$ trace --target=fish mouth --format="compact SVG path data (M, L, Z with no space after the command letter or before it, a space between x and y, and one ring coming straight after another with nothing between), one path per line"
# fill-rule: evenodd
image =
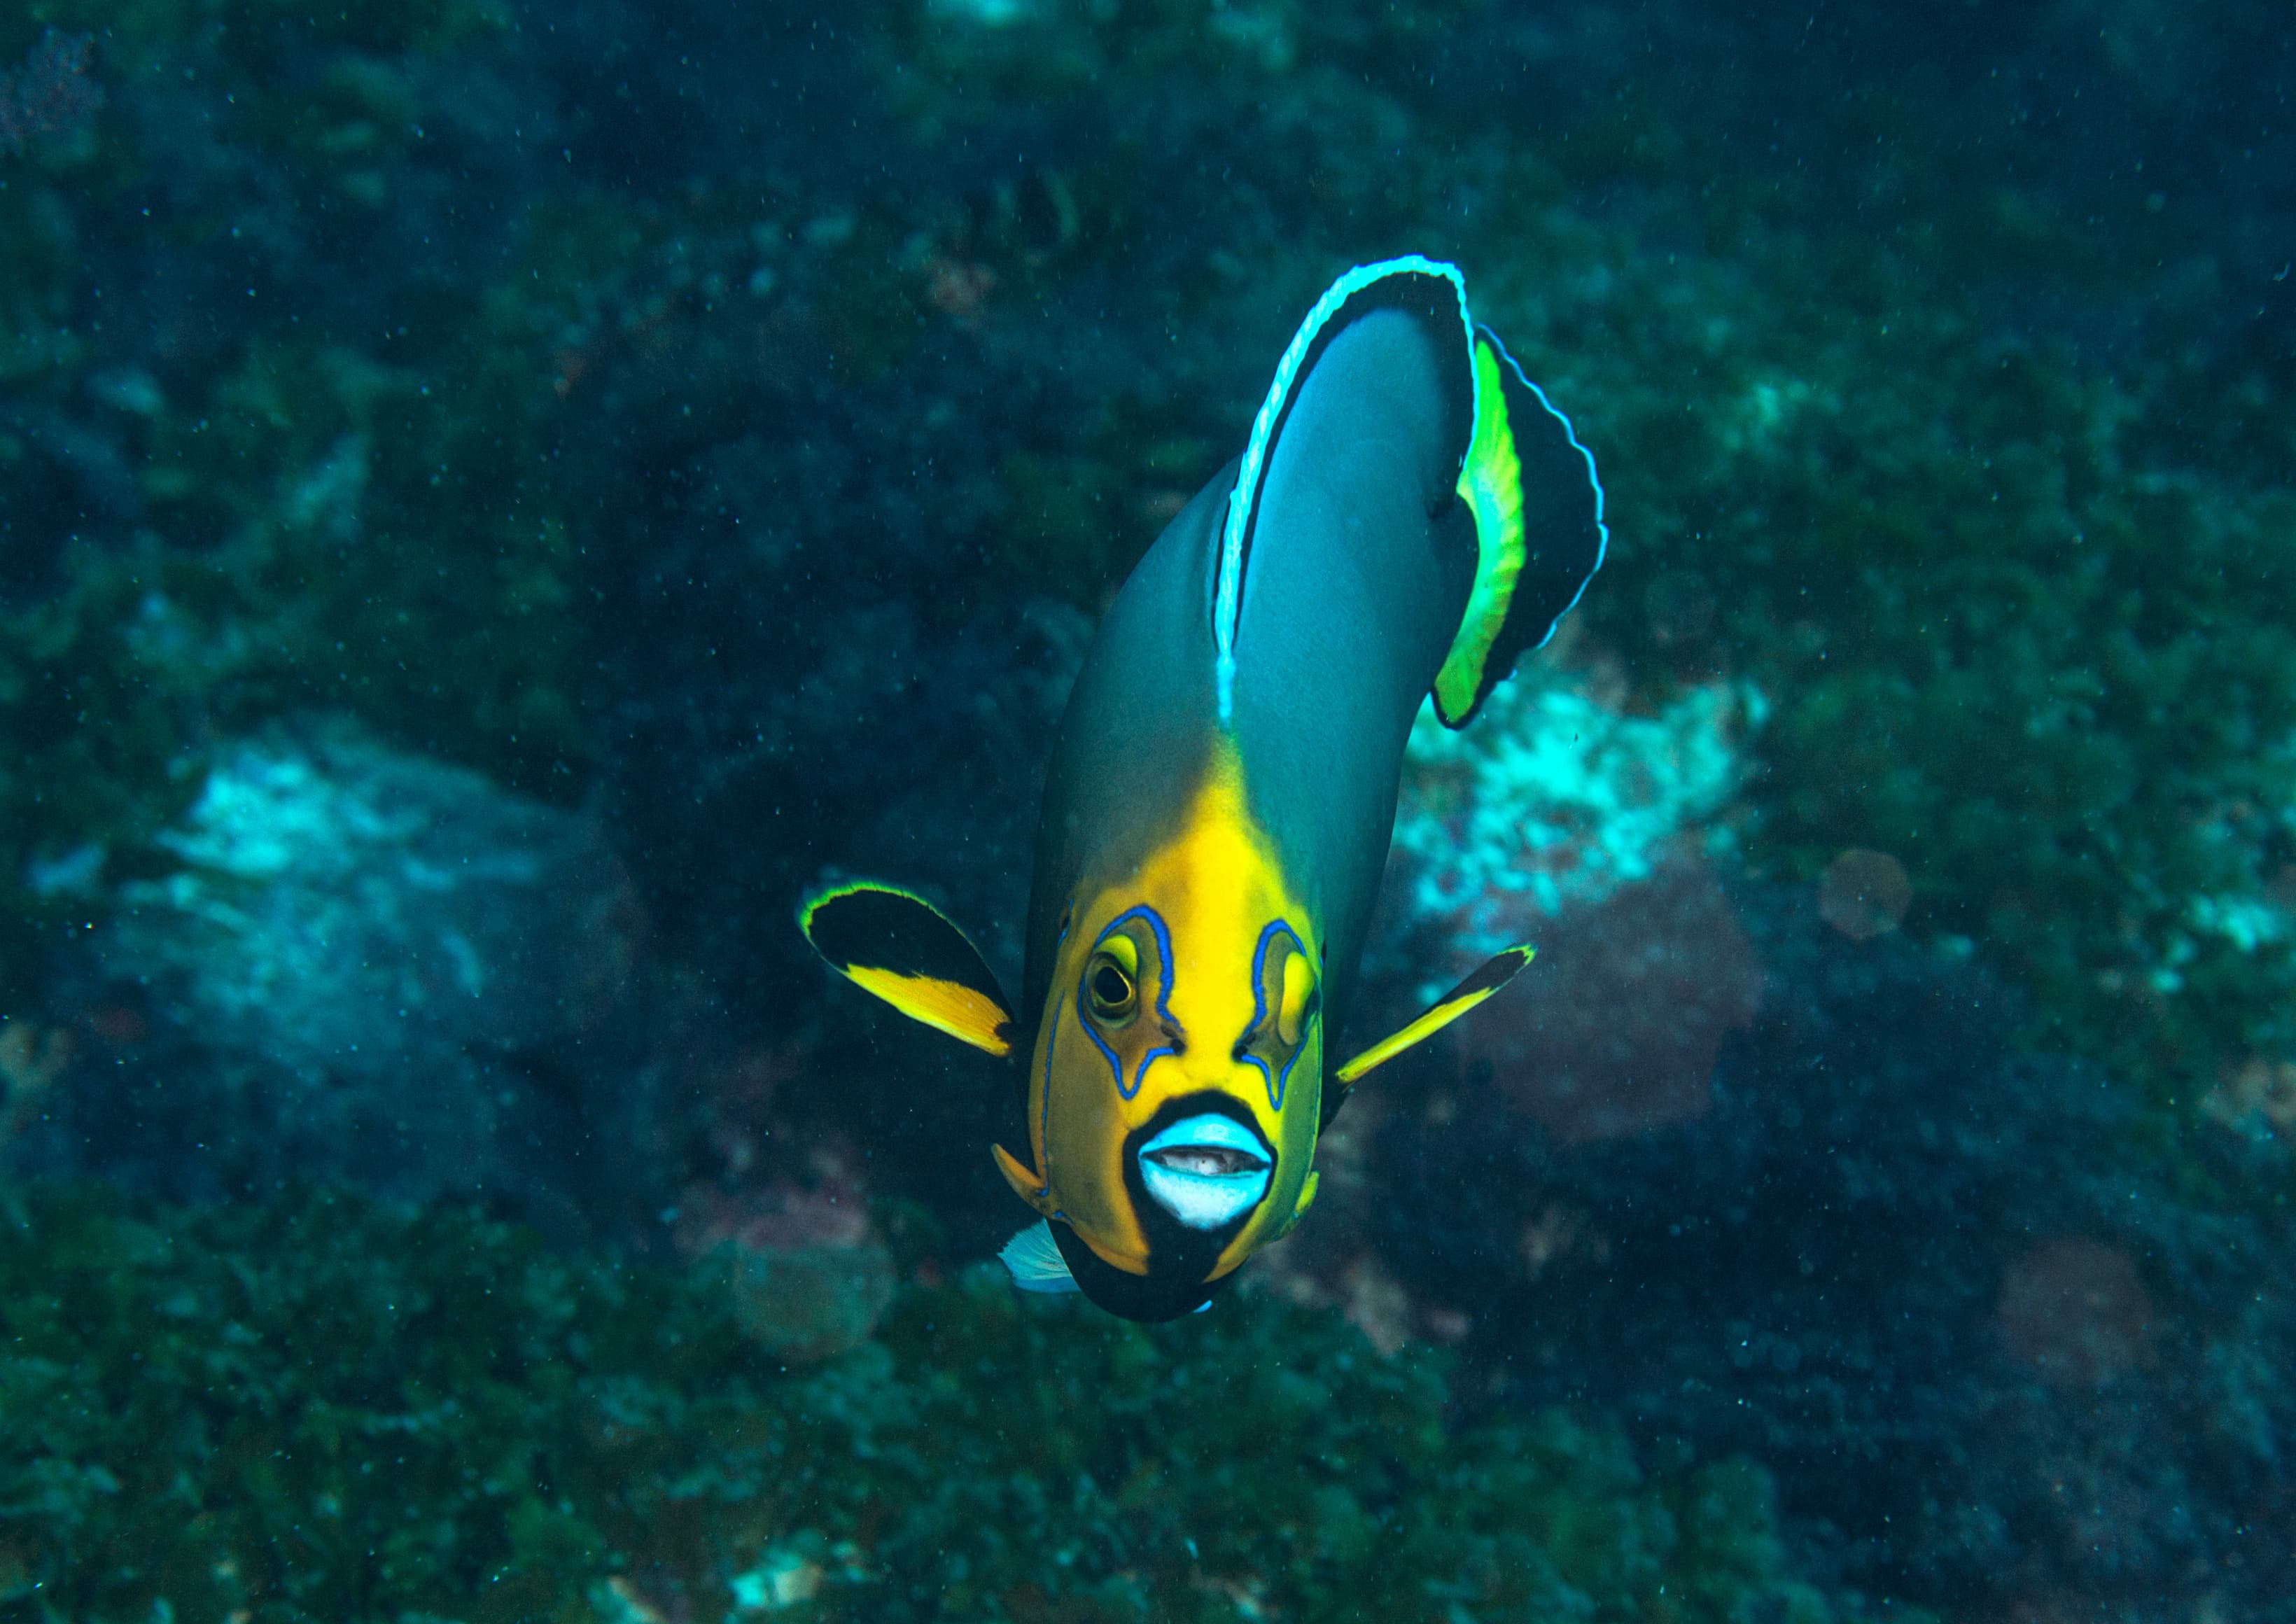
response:
M1176 1220L1191 1230L1210 1231L1222 1228L1255 1205L1267 1191L1274 1161L1258 1136L1228 1116L1206 1112L1183 1120L1158 1134L1138 1151L1139 1169L1148 1195Z

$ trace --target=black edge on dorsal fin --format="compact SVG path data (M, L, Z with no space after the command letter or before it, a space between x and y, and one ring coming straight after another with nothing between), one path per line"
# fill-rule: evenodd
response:
M847 882L828 886L810 895L799 909L798 923L811 946L838 972L911 1018L1000 1058L1013 1054L1015 1027L1010 1006L983 956L961 930L924 899L901 888L873 882Z
M1607 548L1604 497L1591 455L1577 439L1570 422L1527 377L1490 329L1478 324L1475 332L1477 416L1472 441L1460 475L1458 492L1475 517L1479 556L1475 584L1457 635L1432 687L1437 714L1449 728L1464 727L1525 652L1543 646L1603 562Z

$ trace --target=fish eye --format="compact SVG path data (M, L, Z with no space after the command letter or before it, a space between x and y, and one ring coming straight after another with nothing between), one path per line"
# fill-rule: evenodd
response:
M1118 1021L1129 1018L1136 1006L1137 988L1134 979L1111 955L1098 955L1087 973L1086 987L1093 1013L1103 1021Z

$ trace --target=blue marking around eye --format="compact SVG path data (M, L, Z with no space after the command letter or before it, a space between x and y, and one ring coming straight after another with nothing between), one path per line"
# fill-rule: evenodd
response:
M1150 924L1158 946L1160 985L1157 1004L1157 1017L1168 1029L1170 1020L1168 1006L1175 977L1168 930L1158 912L1148 905L1136 905L1117 916L1095 939L1094 950L1132 919L1143 918ZM1143 1057L1129 1089L1125 1086L1119 1058L1098 1033L1089 1015L1086 980L1092 959L1087 955L1085 975L1080 976L1077 995L1078 1009L1084 1030L1111 1065L1112 1077L1120 1097L1128 1101L1136 1095L1149 1064L1156 1058L1177 1052L1169 1045L1149 1052Z
M1178 1053L1173 1046L1168 1045L1150 1051L1144 1055L1136 1071L1132 1090L1124 1095L1128 1099L1136 1095L1149 1066L1155 1059Z
M1254 1005L1253 1020L1238 1043L1243 1058L1260 1069L1267 1087L1272 1110L1281 1111L1283 1096L1291 1071L1305 1047L1304 1036L1279 1071L1272 1071L1264 1059L1249 1052L1249 1046L1260 1032L1267 1019L1265 968L1268 949L1279 933L1290 939L1295 951L1305 956L1305 946L1297 933L1280 917L1264 927L1255 949L1251 974Z

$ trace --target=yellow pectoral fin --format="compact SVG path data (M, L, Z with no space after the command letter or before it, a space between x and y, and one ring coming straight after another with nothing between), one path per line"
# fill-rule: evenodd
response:
M923 899L899 888L870 881L832 885L809 898L800 909L799 924L810 943L834 969L912 1018L999 1058L1011 1054L1013 1018L995 977L978 950L955 925Z
M1333 1077L1341 1085L1350 1086L1365 1073L1432 1035L1500 990L1532 959L1534 950L1526 945L1509 947L1483 964L1405 1027L1368 1047L1338 1068Z
M857 985L916 1021L1000 1058L1011 1054L1009 1017L1002 1006L979 989L936 978L855 965L843 972Z
M996 1167L1013 1190L1025 1202L1046 1217L1050 1217L1053 1206L1047 1182L1033 1174L1001 1145L992 1143L992 1152Z

